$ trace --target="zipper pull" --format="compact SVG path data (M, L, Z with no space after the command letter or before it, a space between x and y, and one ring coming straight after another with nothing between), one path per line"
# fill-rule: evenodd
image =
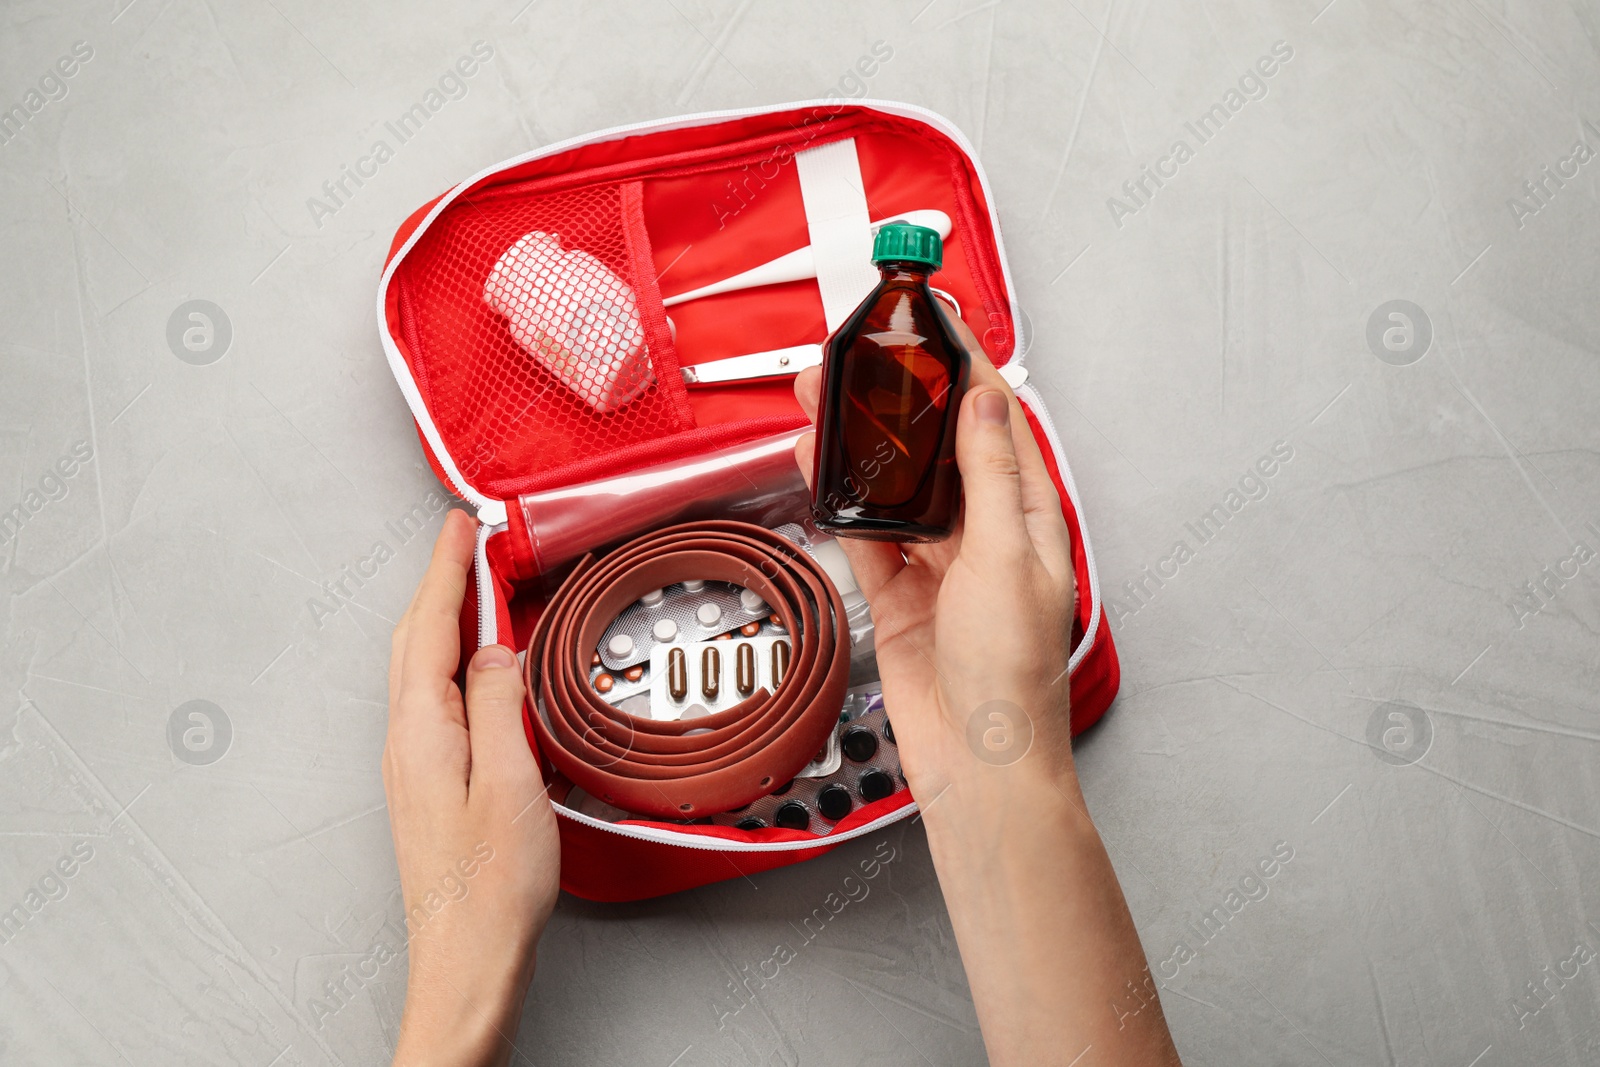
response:
M495 500L488 500L478 507L477 515L478 521L486 527L491 528L505 525L508 521L507 502Z

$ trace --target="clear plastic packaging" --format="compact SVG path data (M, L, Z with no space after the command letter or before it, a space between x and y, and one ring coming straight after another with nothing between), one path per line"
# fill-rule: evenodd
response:
M551 580L584 554L658 528L682 522L712 519L735 519L771 528L808 519L809 495L792 451L803 430L797 430L600 480L523 495L517 500L526 520L531 548L540 574Z

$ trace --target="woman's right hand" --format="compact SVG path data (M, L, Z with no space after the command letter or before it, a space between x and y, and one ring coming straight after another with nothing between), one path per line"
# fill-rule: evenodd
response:
M971 381L957 419L957 461L963 481L963 516L945 543L907 546L840 539L859 584L872 606L877 659L904 773L918 805L992 1065L1059 1063L1168 1067L1178 1063L1156 990L1119 884L1079 791L1071 750L1068 664L1076 590L1070 538L1054 486L1015 396L967 331L963 338L973 356ZM808 370L795 383L800 404L815 421L821 372ZM797 444L797 461L809 477L816 443L810 434Z
M957 461L963 480L964 511L948 541L904 546L846 538L838 540L873 611L876 655L905 773L914 797L926 808L954 784L1021 761L1044 781L1066 783L1072 776L1067 669L1076 590L1070 538L1058 496L1017 399L964 325L959 328L973 357L971 380L957 419ZM795 395L815 422L821 384L821 371L811 368L797 378ZM814 435L808 434L797 445L797 460L809 483L813 469Z

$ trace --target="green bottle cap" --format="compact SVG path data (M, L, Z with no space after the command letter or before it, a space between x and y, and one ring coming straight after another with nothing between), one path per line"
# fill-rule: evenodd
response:
M938 232L933 229L903 222L890 222L880 228L875 237L872 258L875 265L891 261L927 264L935 272L942 266L942 241Z

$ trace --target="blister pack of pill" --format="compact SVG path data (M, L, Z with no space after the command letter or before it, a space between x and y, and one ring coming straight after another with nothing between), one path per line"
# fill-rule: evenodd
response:
M729 708L764 688L774 692L786 672L792 652L791 638L778 616L754 593L731 583L707 580L678 583L650 593L624 610L602 636L591 660L590 682L601 699L632 715L661 720L692 718ZM830 735L827 743L797 776L810 778L834 773L841 761L836 737Z
M711 816L711 822L747 830L775 827L808 831L821 837L831 833L835 825L861 806L887 797L906 788L892 726L883 703L880 685L853 688L848 694L833 739L841 752L841 764L827 776L797 777L777 790L737 811Z
M753 696L759 690L775 692L786 674L792 655L791 640L781 633L764 636L725 636L687 646L658 644L651 652L649 716L664 720L691 719L721 711ZM796 777L818 777L833 773L838 768L840 759L836 736L830 735L827 743Z
M758 594L730 582L690 580L651 591L623 610L601 636L591 658L590 683L603 700L633 715L660 720L692 718L724 710L764 689L774 692L783 679L793 653L792 636ZM793 523L775 529L818 561L839 591L847 614L842 627L850 634L853 682L840 711L840 723L811 761L785 787L738 812L714 817L715 822L751 829L766 825L808 829L822 836L854 808L904 788L876 674L871 613L840 546L826 534ZM565 805L607 821L637 818L574 788Z
M731 583L716 581L689 581L654 590L623 610L601 637L591 659L590 682L603 700L632 714L660 719L678 719L691 704L684 699L675 703L652 700L651 694L658 680L665 686L663 667L668 650L676 648L686 651L708 641L724 642L761 637L778 638L788 635L780 620L756 594ZM720 696L737 692L737 679L732 677ZM729 667L737 666L738 656L730 650L724 660ZM737 702L717 699L713 710Z
M602 636L593 657L591 675L602 698L630 713L661 718L678 717L655 712L646 699L634 699L652 690L651 657L660 646L689 646L705 640L781 636L787 631L758 594L733 583L710 580L691 580L651 591L621 611ZM792 522L774 529L818 561L840 593L846 616L839 628L849 633L851 648L851 681L858 686L877 679L871 611L835 538Z
M759 689L776 692L792 660L792 645L788 636L741 636L732 639L703 641L688 645L658 645L652 650L650 664L652 718L668 720L695 718L720 711L754 695Z
M755 592L727 582L705 580L685 582L651 591L622 611L603 635L598 650L602 665L615 673L649 661L652 649L657 645L698 641L749 627L747 636L753 636L772 611Z

